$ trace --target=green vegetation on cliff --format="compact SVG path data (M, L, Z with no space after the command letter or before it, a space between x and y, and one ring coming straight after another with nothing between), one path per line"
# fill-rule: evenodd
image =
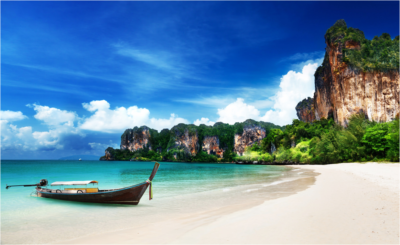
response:
M243 127L259 126L265 129L267 135L272 128L283 128L271 123L259 122L249 119L242 123L236 123L232 125L219 122L214 124L214 126L209 126L202 124L198 126L191 124L187 125L182 123L175 126L170 130L165 129L158 133L158 131L144 126L125 130L121 137L121 143L128 144L127 141L129 134L141 135L144 129L148 129L150 134L149 142L151 144L141 149L131 152L127 149L123 150L111 148L113 159L118 160L141 160L145 161L156 160L180 161L193 162L231 162L235 160L236 154L233 152L234 148L234 134L243 134ZM217 136L219 143L219 148L225 150L222 159L214 155L210 155L203 151L202 147L203 139L208 136ZM178 142L180 142L197 137L197 142L194 146L196 154L194 155L184 146Z
M235 160L236 154L233 152L234 148L234 140L235 134L243 134L243 128L247 127L258 126L264 128L267 135L271 129L282 127L266 122L259 122L249 119L244 122L231 125L220 122L216 123L212 126L209 126L202 124L198 126L194 125L178 124L171 129L171 136L165 153L163 150L163 157L168 160L175 161L200 162L215 162L219 161L224 162L231 162ZM175 146L175 140L183 135L187 131L189 136L197 136L199 145L198 146L198 150L196 155L192 156L181 147ZM208 154L202 150L202 142L206 136L216 136L219 141L219 148L224 150L223 158L221 159L217 158L217 156Z
M127 149L123 150L106 148L114 160L120 160L162 161L213 162L252 161L275 162L292 162L318 164L359 161L376 161L380 160L399 161L399 120L398 115L394 121L383 123L372 122L366 119L364 114L355 114L350 118L347 129L334 123L333 119L323 119L308 123L295 119L291 125L281 127L251 120L233 125L218 123L213 127L204 125L199 126L180 124L169 130L164 130L159 133L154 130L151 141L153 151L148 147L132 152ZM200 143L207 136L218 136L225 151L222 160L214 155L210 155L203 151L200 144L196 155L192 156L182 147L176 147L166 142L171 142L171 137L177 137L176 134L181 135L185 134L188 129L188 134L193 136L197 135ZM259 125L267 126L267 136L257 144L247 147L243 156L237 156L233 151L234 134L245 127ZM173 146L167 149L166 146Z
M334 44L336 47L340 42L342 46L343 61L351 67L363 70L364 71L382 71L399 70L399 36L397 36L392 40L389 34L383 33L380 37L376 36L371 40L366 39L363 32L361 30L351 27L347 28L347 23L343 20L338 20L332 27L327 30L325 37L329 45ZM346 48L346 42L350 48Z
M348 127L346 128L334 123L333 119L324 119L310 123L294 120L292 125L287 125L284 130L274 129L263 139L258 147L252 145L251 149L247 149L243 157L238 158L239 160L258 161L263 160L261 156L269 157L278 162L291 162L319 164L360 161L379 161L383 160L397 162L399 161L399 118L387 123L382 123L372 122L366 119L364 114L355 114L350 119ZM272 145L278 150L271 152ZM292 143L297 144L294 148Z

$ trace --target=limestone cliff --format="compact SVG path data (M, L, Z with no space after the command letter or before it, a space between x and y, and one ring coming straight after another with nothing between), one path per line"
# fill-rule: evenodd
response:
M246 147L249 146L253 145L254 143L258 142L264 138L265 138L266 134L266 130L260 126L253 125L250 125L243 127L243 133L241 134L235 134L234 139L234 152L241 156L245 150Z
M136 127L132 129L128 129L122 134L121 139L121 143L120 148L121 150L128 149L132 152L137 150L142 149L145 147L149 147L150 150L151 148L150 139L151 137L149 128L145 126L139 127L141 128Z
M399 51L398 36L393 41L388 34L384 34L380 37L375 37L372 41L366 40L362 31L352 28L348 28L344 21L340 20L328 30L325 36L325 41L327 46L324 60L322 65L317 70L315 74L315 86L314 103L315 119L328 118L332 116L336 123L346 126L351 115L357 113L364 113L369 120L380 122L392 121L400 110L399 103L399 73L398 68L399 64ZM306 117L307 120L313 117ZM300 114L299 118L303 120Z
M227 161L232 161L233 151L243 154L245 148L259 141L266 136L271 129L282 127L266 122L259 122L249 119L244 122L236 123L232 125L219 122L212 126L204 125L197 126L192 124L187 125L182 123L175 126L170 130L165 128L161 132L144 126L125 130L121 137L120 149L107 148L105 155L100 160L122 160L127 161L131 160L140 161L158 160L171 161L215 161L215 157L207 157L204 152L210 155L214 155ZM201 148L204 150L198 154Z
M188 155L195 156L199 150L200 146L198 140L198 135L194 125L186 125L181 123L175 126L171 129L171 135L167 150L175 149L179 149L184 151L184 153Z
M103 156L99 159L102 161L111 161L115 160L114 151L115 150L111 147L108 147L105 151L105 156Z
M216 136L206 136L205 138L204 136L203 142L202 149L209 154L217 155L218 157L222 158L223 156L224 150L220 148L219 138Z
M295 109L296 109L297 115L300 120L306 122L312 122L315 120L314 101L312 98L309 97L298 103Z

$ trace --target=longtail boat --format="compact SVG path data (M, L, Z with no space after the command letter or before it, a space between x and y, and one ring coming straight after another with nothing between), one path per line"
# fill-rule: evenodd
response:
M138 184L122 188L114 189L108 189L100 190L94 187L88 189L87 184L98 184L98 182L94 180L84 181L60 181L52 183L51 186L62 186L85 185L86 187L82 188L74 188L54 189L46 188L49 182L45 179L40 180L40 182L36 184L20 185L6 185L6 190L10 187L21 186L27 187L32 186L36 186L36 193L38 197L49 198L61 200L81 202L99 203L118 204L137 205L148 187L150 186L149 197L150 201L153 195L152 188L152 181L160 165L160 164L156 162L152 172L148 180Z

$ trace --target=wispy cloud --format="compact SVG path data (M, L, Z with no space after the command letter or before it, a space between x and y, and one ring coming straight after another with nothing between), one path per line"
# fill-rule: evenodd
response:
M163 70L175 70L175 68L172 63L173 63L173 61L171 55L166 53L167 52L156 54L152 53L141 50L125 47L121 45L118 44L113 46L117 49L117 54L135 59L136 60L147 64Z
M235 98L230 97L220 98L222 97L213 96L211 97L200 97L193 99L183 99L175 100L173 101L179 102L195 104L210 107L218 108L223 107L235 101Z
M179 51L175 53L170 51L163 50L147 49L131 47L127 45L119 44L114 44L112 45L115 49L115 52L119 55L126 57L132 58L133 60L149 66L153 70L166 73L173 76L177 78L187 77L188 78L193 77L193 72L194 70L191 65L191 62L186 60Z
M116 79L113 79L98 75L94 75L90 74L80 71L65 69L61 69L53 67L36 65L22 64L5 63L3 64L14 66L37 70L54 73L67 75L72 76L87 78L92 78L107 81L122 83L126 83L124 81Z
M164 51L134 48L127 45L118 44L114 44L115 53L121 56L130 58L134 62L139 62L137 63L125 63L122 68L125 73L123 76L125 81L134 82L137 88L139 88L145 92L153 92L154 90L165 89L171 89L177 86L184 86L187 79L197 80L201 79L196 76L196 71L191 64L191 62L186 60L179 52L175 53L168 51Z
M290 62L294 61L296 62L310 60L317 59L324 56L324 52L322 51L314 51L316 52L304 53L297 53L291 56L282 59L278 62Z
M29 93L34 95L35 91L40 93L42 93L38 91L46 91L62 93L78 95L86 96L93 95L93 92L89 93L72 84L63 84L63 87L57 87L53 86L43 85L32 83L26 83L10 80L6 80L8 81L2 81L1 86L8 87L21 88L30 89Z

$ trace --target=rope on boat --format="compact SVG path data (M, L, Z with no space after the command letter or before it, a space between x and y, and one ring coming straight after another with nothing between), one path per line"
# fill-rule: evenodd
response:
M152 185L152 181L151 181L148 179L145 181L150 184L149 196L149 200L152 200L153 198L153 192Z

